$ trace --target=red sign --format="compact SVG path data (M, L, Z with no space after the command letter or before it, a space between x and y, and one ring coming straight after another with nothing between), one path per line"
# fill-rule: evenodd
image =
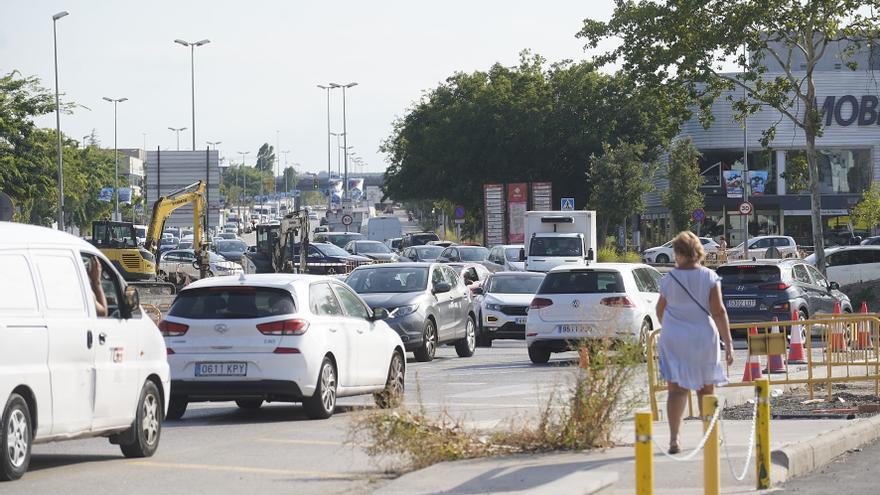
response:
M527 183L512 183L507 185L508 215L508 243L513 244L520 244L524 242L524 218L527 207Z

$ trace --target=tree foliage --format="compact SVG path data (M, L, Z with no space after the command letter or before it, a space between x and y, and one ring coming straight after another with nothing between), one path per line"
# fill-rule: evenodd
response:
M662 192L662 200L665 207L669 210L675 231L687 230L691 223L693 211L704 206L704 197L699 188L703 182L699 164L700 152L689 138L676 140L670 148L664 177L668 180L668 188Z
M259 149L257 155L255 169L274 175L274 170L276 158L273 146L269 145L268 143L264 143Z
M880 11L875 12L876 0L702 0L616 0L615 10L609 22L587 19L579 36L587 41L586 47L594 49L605 39L612 38L619 42L616 48L596 57L597 64L618 62L644 86L663 89L679 105L697 104L704 126L712 123L711 103L722 95L731 100L737 117L741 118L759 111L762 105L774 109L804 134L810 181L813 234L818 268L824 271L824 259L820 193L815 141L821 134L822 125L814 81L816 66L830 47L841 46L846 67L854 71L857 67L851 56L862 47L872 45L880 36ZM764 130L762 142L766 146L773 141L776 129L774 125ZM728 73L722 68L733 63L743 68L742 72Z
M863 193L862 200L853 208L852 215L858 223L871 226L875 226L880 225L880 182L873 182L871 188Z
M272 177L271 173L262 171L254 167L249 167L241 164L224 167L222 180L223 184L221 192L230 204L237 205L241 196L252 198L266 193L265 185L267 180L271 181Z
M597 232L600 241L603 245L610 228L623 224L628 217L644 211L644 195L653 189L651 179L657 167L652 163L646 163L642 158L645 153L645 145L623 142L614 147L604 143L601 153L590 157L589 181L592 185L592 194L588 204L590 209L597 211Z

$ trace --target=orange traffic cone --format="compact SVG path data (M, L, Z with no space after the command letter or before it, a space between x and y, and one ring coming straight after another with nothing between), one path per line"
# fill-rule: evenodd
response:
M754 356L749 353L749 356L745 364L744 372L742 382L750 382L762 378L762 370L758 356ZM749 334L753 335L757 335L757 327L753 327L749 329Z
M784 361L784 356L780 354L773 355L768 355L768 373L785 373L786 369ZM771 333L776 334L780 333L778 325L774 325L772 328ZM774 322L778 321L778 317L774 316L773 319Z
M787 362L790 364L807 364L802 333L802 325L791 324L790 333L789 352ZM797 310L794 310L791 317L791 321L795 322L799 320L799 314Z
M829 336L829 346L831 352L841 352L846 350L845 336L844 331L845 325L841 322L833 322ZM840 303L835 301L834 311L834 315L840 315L841 313Z
M870 324L866 321L858 322L858 328L856 348L862 350L873 348L871 337ZM867 304L864 300L861 305L861 314L867 314L868 312Z

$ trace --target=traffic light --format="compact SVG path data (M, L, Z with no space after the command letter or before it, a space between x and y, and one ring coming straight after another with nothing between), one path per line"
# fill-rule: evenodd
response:
M319 178L315 177L313 179L313 189L318 189L318 179Z

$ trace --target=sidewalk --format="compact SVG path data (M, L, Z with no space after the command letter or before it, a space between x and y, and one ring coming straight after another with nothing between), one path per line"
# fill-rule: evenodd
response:
M634 448L628 445L599 452L558 453L460 461L439 464L403 476L378 489L375 493L402 494L568 493L573 494L602 493L634 494L635 483ZM775 484L789 478L787 464L792 464L793 475L811 470L854 447L872 440L880 429L880 417L858 420L777 420L771 422L772 478ZM722 493L742 493L755 492L755 466L753 458L743 482L736 482L727 461L728 450L734 470L741 473L748 448L750 421L725 421L723 431L725 441L721 448ZM654 466L655 493L703 494L703 461L702 454L687 462L678 462L668 458L655 447ZM689 453L702 436L702 424L697 421L686 421L683 430L684 455ZM654 427L654 441L664 449L668 444L668 428L665 422L655 422ZM626 422L619 433L621 440L631 444L634 433L632 422Z

